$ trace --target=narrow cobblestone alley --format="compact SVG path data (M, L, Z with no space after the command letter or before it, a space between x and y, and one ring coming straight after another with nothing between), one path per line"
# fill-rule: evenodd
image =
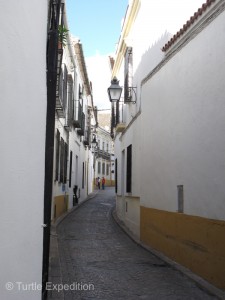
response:
M132 241L115 222L112 216L112 212L115 207L114 189L109 188L100 192L93 198L82 205L67 216L59 225L57 229L59 244L59 251L61 264L62 280L62 284L74 284L74 290L64 291L64 299L69 300L91 299L112 300L127 299L131 300L142 299L205 299L217 299L209 295L198 287L195 283Z

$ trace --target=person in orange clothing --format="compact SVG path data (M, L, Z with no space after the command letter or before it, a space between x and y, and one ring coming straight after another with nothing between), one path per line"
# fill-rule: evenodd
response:
M104 191L105 187L105 179L106 178L102 177L102 188Z

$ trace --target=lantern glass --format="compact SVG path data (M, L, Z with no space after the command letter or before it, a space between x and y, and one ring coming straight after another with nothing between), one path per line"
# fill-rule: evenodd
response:
M114 78L111 82L111 86L108 89L108 93L110 102L116 102L120 100L121 95L122 91L122 87L120 85L119 87L119 82L116 78L115 76Z

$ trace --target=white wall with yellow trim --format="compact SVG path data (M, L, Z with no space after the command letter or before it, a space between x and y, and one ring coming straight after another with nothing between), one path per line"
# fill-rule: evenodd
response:
M124 111L126 126L125 130L115 135L115 157L118 162L118 173L117 214L134 234L138 232L138 219L141 240L185 266L220 288L224 288L225 267L224 244L224 224L225 218L224 193L225 170L224 157L225 142L224 133L225 124L224 89L224 41L221 37L225 30L225 12L214 13L223 1L218 1L207 11L207 15L214 14L212 23L204 23L192 36L189 30L188 42L183 39L184 46L181 41L178 48L172 48L166 57L160 49L180 28L201 5L202 1L195 2L187 1L158 1L153 3L147 0L135 0L130 2L117 50L115 63L112 75L117 77L123 86L123 62L126 46L133 46L133 82L137 89L137 104L124 104ZM132 194L125 194L126 177L126 148L131 143L133 148ZM178 185L183 185L184 213L178 213ZM175 8L178 13L178 19L171 18ZM132 197L140 198L140 203L133 201ZM199 24L206 19L202 17Z

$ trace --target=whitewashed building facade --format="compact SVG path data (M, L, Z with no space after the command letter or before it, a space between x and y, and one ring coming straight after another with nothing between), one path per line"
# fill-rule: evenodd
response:
M23 0L19 1L2 1L0 14L1 22L0 38L4 43L0 50L1 60L0 76L1 96L1 105L2 115L0 121L0 128L2 141L0 148L1 156L0 160L1 172L1 200L0 221L1 227L0 266L1 270L0 281L0 299L16 300L41 299L43 240L43 220L45 161L46 106L47 100L46 73L46 51L48 7L46 1L34 0L35 1ZM27 289L27 285L35 282L39 286L35 289Z
M55 133L54 175L53 182L52 220L56 220L61 215L78 203L83 201L92 191L93 187L92 183L94 174L93 169L93 155L91 151L91 128L96 123L95 118L91 85L88 76L84 57L82 44L68 33L66 45L62 48L61 68L58 83L55 120L56 120ZM68 28L66 16L64 12L64 26Z
M98 126L95 131L96 132L92 135L96 140L97 144L94 146L92 146L94 157L94 185L97 186L96 182L96 178L100 177L101 181L104 176L105 180L105 186L114 186L115 182L115 178L114 157L114 147L112 139L110 135L109 131L99 126Z
M1 28L0 35L5 44L0 51L1 57L0 80L1 90L1 100L3 114L0 122L2 140L0 164L3 176L1 182L1 211L0 215L1 233L1 255L0 262L1 274L0 299L35 299L47 299L46 285L48 274L50 235L51 222L74 205L74 186L77 185L77 197L79 202L83 201L92 190L93 174L93 156L90 150L90 128L96 124L93 112L93 101L91 87L87 74L81 44L77 41L72 44L69 34L64 48L60 49L58 44L59 36L59 25L67 25L65 6L64 0L35 1L22 0L1 2Z
M224 93L224 39L220 39L225 30L225 1L217 0L203 3L187 1L158 1L154 4L147 0L134 0L129 3L116 54L111 78L116 76L124 88L124 92L120 102L113 105L112 112L113 120L112 125L115 143L116 184L117 192L117 213L131 231L147 244L195 272L220 288L224 288L225 252L224 238L225 230L224 188L225 172L224 157L225 141L222 133L225 126ZM178 13L174 19L175 8ZM186 16L180 13L185 10Z

